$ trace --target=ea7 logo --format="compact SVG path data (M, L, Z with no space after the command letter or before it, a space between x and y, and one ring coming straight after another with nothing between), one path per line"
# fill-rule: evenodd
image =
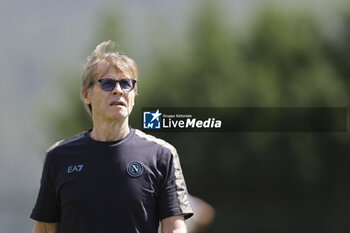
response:
M73 166L69 166L67 170L67 173L71 173L77 171L75 172L80 172L82 170L83 166L84 165L75 165Z

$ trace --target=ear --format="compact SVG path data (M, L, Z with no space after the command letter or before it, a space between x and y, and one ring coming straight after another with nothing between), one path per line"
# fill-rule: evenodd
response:
M90 101L91 95L90 91L91 92L90 88L84 92L83 95L83 100L85 104L91 104L91 99Z
M132 99L132 107L134 107L135 103L135 99L136 95L135 93Z

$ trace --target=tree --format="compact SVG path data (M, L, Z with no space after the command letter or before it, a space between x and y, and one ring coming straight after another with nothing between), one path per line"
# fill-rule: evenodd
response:
M323 33L320 26L309 12L288 11L270 5L260 11L256 20L252 23L249 34L245 37L240 37L235 29L223 23L223 13L211 1L204 1L191 21L187 39L176 43L165 51L153 54L153 67L143 70L139 84L141 92L137 98L131 125L140 126L141 107L147 106L190 107L256 107L343 106L347 104L348 98L347 44L343 43L341 48L332 45ZM313 230L320 232L336 231L335 223L343 229L350 229L345 219L336 217L345 215L345 208L335 209L334 204L341 206L348 197L343 195L346 183L344 177L350 177L344 166L350 148L343 143L348 137L341 137L330 134L280 134L198 133L194 134L186 133L166 134L155 134L171 142L179 151L190 192L208 201L217 209L217 219L210 232L225 232L229 229L233 232L306 232ZM51 114L55 130L66 137L92 126L77 96L79 85L69 85L66 104L69 114ZM111 39L122 42L120 35L128 36L116 22L121 22L112 11L103 16L98 31L96 41ZM342 36L347 39L349 34L347 30ZM164 40L170 39L165 36L169 33L163 32ZM331 213L331 218L327 218L327 212ZM128 47L127 43L123 42L123 47ZM142 60L137 63L142 64L147 62ZM339 199L332 199L333 194ZM323 219L321 223L316 219Z

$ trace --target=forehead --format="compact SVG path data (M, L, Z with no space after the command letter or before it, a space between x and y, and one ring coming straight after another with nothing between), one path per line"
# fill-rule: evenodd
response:
M123 72L119 69L110 64L109 62L105 61L101 61L101 62L97 64L96 71L96 79L98 79L102 77L107 75L110 76L120 76L124 77L125 76Z

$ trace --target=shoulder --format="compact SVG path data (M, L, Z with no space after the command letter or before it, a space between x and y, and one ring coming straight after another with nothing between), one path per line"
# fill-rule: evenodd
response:
M62 139L62 140L56 142L49 147L46 152L49 153L74 145L79 144L82 142L85 137L86 133L86 131L85 131L66 139Z
M144 133L143 131L136 129L135 130L135 135L145 142L146 143L163 150L168 150L173 156L177 156L177 152L175 147L169 143L162 139L156 137L152 135Z

